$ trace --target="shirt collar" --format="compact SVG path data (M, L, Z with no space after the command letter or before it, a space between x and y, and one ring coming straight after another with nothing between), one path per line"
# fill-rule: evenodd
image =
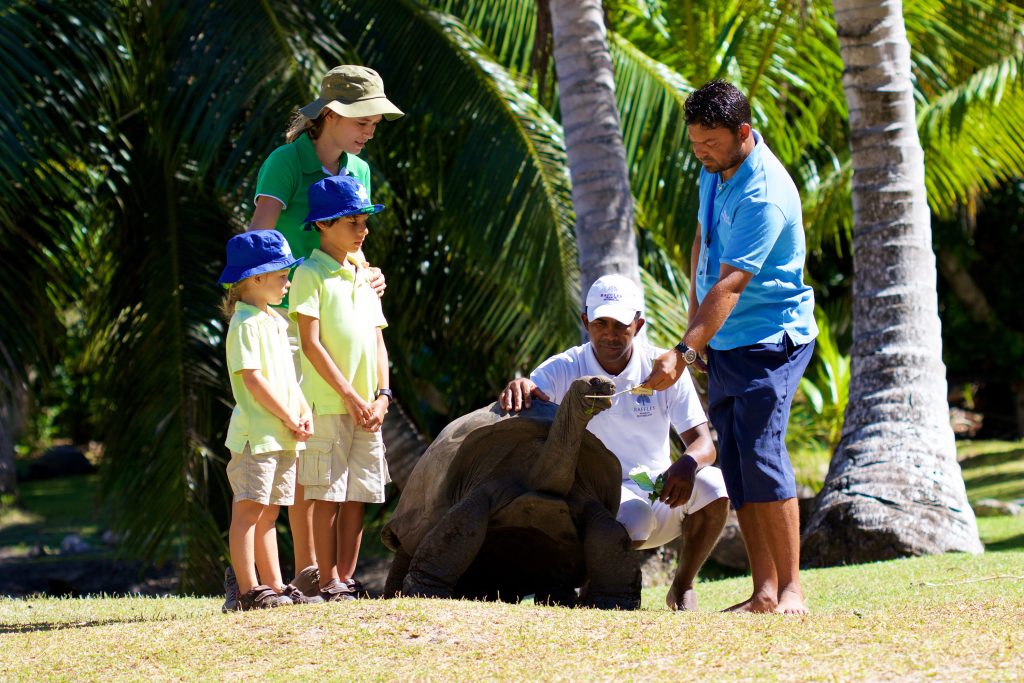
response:
M304 174L311 174L319 172L325 172L322 164L316 153L313 141L308 134L302 133L296 141L301 169ZM339 173L347 166L347 154L343 152L339 160Z
M237 311L245 313L252 316L263 316L280 325L287 326L287 321L285 321L283 316L279 314L275 315L271 310L265 311L257 307L242 301L237 301L235 305Z
M356 267L356 273L353 275L353 271L323 251L318 248L314 248L309 259L321 265L325 268L332 274L344 272L354 276L358 275L364 270L363 266L353 254L350 254L345 258Z
M765 144L761 135L756 131L752 129L752 133L754 137L755 144L752 150L747 156L735 174L727 181L722 184L726 185L739 184L747 179L761 164L761 154Z

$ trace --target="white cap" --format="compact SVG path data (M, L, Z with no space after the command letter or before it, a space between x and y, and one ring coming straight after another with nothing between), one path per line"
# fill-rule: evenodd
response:
M587 316L590 321L605 317L611 318L623 324L628 325L634 320L638 312L643 311L643 297L638 286L630 279L622 275L614 274L602 276L594 282L589 291L586 298Z

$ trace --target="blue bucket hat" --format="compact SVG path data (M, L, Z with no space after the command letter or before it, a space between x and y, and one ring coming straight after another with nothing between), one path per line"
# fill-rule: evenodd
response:
M340 175L325 178L311 185L308 191L309 212L305 219L304 230L312 230L314 222L330 220L344 216L363 214L376 214L384 209L383 205L370 203L368 192L358 179L350 175Z
M302 258L297 259L293 258L289 245L282 234L276 230L253 230L234 236L227 242L227 263L218 282L223 285L230 285L252 276L286 269L303 262Z

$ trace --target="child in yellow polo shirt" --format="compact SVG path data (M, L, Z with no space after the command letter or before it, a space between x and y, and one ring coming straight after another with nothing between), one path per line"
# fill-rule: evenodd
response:
M390 402L388 358L381 330L387 325L380 302L367 280L367 267L352 255L359 253L368 232L366 217L382 210L384 206L371 204L364 186L353 175L324 178L310 187L307 229L316 228L321 244L294 273L288 313L297 320L302 352L302 390L313 409L315 434L299 461L298 476L307 500L313 500L313 538L320 579L320 596L329 601L352 598L362 593L362 587L354 577L362 534L365 503L382 503L389 477L380 430Z
M289 288L288 271L303 259L294 259L283 235L271 229L238 234L227 243L227 264L218 283L229 286L224 311L231 316L226 338L227 360L235 406L231 417L226 442L232 456L226 470L233 494L229 543L232 563L240 594L236 607L225 605L225 609L253 609L323 601L305 596L293 586L283 584L278 557L275 526L280 506L293 504L296 454L312 434L311 411L298 385L287 337L287 322L270 305L279 304Z

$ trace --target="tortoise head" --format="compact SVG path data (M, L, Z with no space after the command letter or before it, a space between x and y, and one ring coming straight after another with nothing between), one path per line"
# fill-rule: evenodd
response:
M599 376L584 376L574 381L570 386L563 400L563 405L570 406L577 415L587 421L599 413L610 408L612 404L611 396L615 393L615 383L607 377Z

